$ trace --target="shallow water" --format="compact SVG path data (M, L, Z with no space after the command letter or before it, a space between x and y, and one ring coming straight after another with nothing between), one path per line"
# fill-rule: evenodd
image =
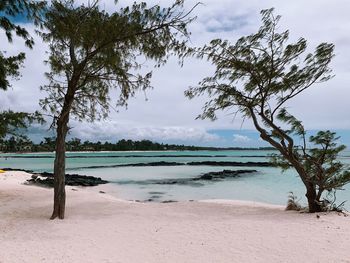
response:
M91 166L108 166L120 164L145 163L162 161L183 163L194 161L214 161L261 162L268 161L268 155L274 151L258 151L248 150L246 151L194 151L172 152L168 151L162 152L104 152L82 153L67 153L67 172L100 177L111 182L110 194L115 195L119 198L130 200L146 200L151 199L155 201L178 200L227 199L246 200L264 202L274 204L286 204L289 191L300 197L300 203L305 203L303 185L293 169L281 174L280 169L272 167L251 167L185 166L130 167L108 167L93 169L85 168ZM30 170L38 172L47 171L52 173L54 157L53 153L29 154L0 154L0 167ZM197 177L204 173L225 170L249 169L259 171L251 174L243 174L237 178L232 178L219 181L196 181L192 183L183 185L175 184L168 185L162 184L155 184L154 181L164 179L193 178ZM337 203L346 200L350 200L350 187L346 186L346 190L337 192ZM350 165L350 152L346 152L339 158L344 162ZM346 208L350 210L350 204L346 203Z

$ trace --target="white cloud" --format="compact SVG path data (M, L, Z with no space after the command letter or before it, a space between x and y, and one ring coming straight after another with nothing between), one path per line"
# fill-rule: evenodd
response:
M247 136L238 134L234 134L233 137L233 141L237 143L246 143L251 142L251 139Z
M122 139L142 140L145 139L161 142L174 142L174 141L186 143L192 143L196 142L202 144L219 140L219 136L208 133L205 129L188 127L174 126L165 127L153 126L143 126L135 125L135 123L118 123L115 121L109 121L107 122L96 122L92 124L73 122L71 126L73 127L70 137L77 137L95 141L99 140L104 141L116 141Z

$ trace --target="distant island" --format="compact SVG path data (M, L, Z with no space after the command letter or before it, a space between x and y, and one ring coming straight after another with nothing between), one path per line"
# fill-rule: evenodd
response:
M242 147L209 147L168 144L153 142L149 140L143 140L137 141L121 139L115 143L98 141L96 142L86 141L82 142L82 140L78 138L74 138L66 142L66 147L67 151L79 152L80 151L195 151L206 150L210 151L231 150L275 150L271 147L246 148ZM5 152L53 152L55 149L55 137L45 137L44 140L39 143L35 143L28 138L24 137L19 138L11 137L6 140L0 140L0 151Z

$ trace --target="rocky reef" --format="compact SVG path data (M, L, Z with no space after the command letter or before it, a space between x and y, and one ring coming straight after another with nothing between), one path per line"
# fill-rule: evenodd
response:
M98 177L81 175L75 174L66 174L65 177L65 184L71 186L96 186L100 184L105 184L109 182ZM27 180L29 184L41 185L42 186L53 187L54 185L54 177L52 173L42 172L44 173L36 173L32 175L31 179Z

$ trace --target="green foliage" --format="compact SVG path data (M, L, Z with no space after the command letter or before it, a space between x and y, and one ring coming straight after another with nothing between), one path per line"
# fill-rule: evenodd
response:
M328 131L320 131L314 136L309 136L310 146L306 148L302 147L294 149L294 154L302 166L305 172L305 176L304 179L308 182L312 182L315 186L318 192L319 202L324 202L320 199L324 191L326 191L328 196L332 196L328 194L337 190L341 190L344 185L350 182L350 172L347 166L339 161L339 153L345 149L345 145L338 145L337 141L340 137L336 137L336 133L326 130ZM272 158L273 163L285 170L291 168L291 163L281 155L274 155ZM331 204L331 200L329 200L325 203Z
M27 47L32 48L34 44L34 40L33 39L25 28L15 24L10 20L17 16L21 16L25 17L29 21L33 21L36 25L40 25L40 21L42 13L46 3L45 1L17 0L4 0L0 2L0 28L4 30L8 41L11 42L13 41L13 34L14 34L23 39ZM15 56L5 57L3 52L0 50L0 89L6 90L10 86L9 82L8 77L12 77L15 78L19 77L19 70L25 58L25 54L21 53Z
M31 150L33 146L33 142L29 141L31 140L25 136L17 137L19 136L11 136L8 140L4 140L0 139L0 151L13 152L22 152L29 151Z
M234 45L227 40L215 39L203 47L189 50L187 54L201 58L205 58L216 66L216 70L212 77L203 78L198 87L192 87L184 94L190 98L208 93L212 99L205 104L203 115L198 116L202 118L216 119L216 110L228 109L234 107L246 117L250 118L252 114L261 115L263 122L270 126L269 122L275 120L276 113L287 113L285 109L281 108L286 102L317 82L323 82L329 79L331 70L328 66L333 56L334 45L326 43L319 44L314 53L306 53L307 43L305 39L301 38L295 43L288 43L289 31L277 33L277 27L280 16L274 16L272 8L261 12L263 24L257 33L239 39Z
M159 66L166 62L167 58L171 55L178 55L184 51L189 34L186 26L193 20L182 9L183 1L178 1L169 8L162 8L156 5L150 8L144 3L135 3L129 7L122 8L118 11L111 14L99 9L98 0L88 6L76 6L72 0L65 1L53 1L50 9L46 14L45 31L40 34L50 46L50 56L47 62L51 68L51 72L46 74L51 84L42 87L48 94L47 98L41 101L42 108L51 112L56 116L60 116L66 93L74 97L71 107L71 112L77 119L81 120L86 118L91 121L97 118L107 117L110 107L110 88L116 88L119 93L119 99L117 105L126 105L129 98L135 95L136 91L150 88L151 71L143 75L136 72L142 67L142 60L152 60Z
M308 175L308 180L315 182L320 190L332 191L334 190L341 189L344 185L350 181L350 171L346 169L347 167L339 161L338 157L339 153L345 149L345 145L337 145L337 140L339 139L334 132L326 131L320 131L314 136L310 136L310 142L315 146L304 153L303 156L305 158L304 165L306 171Z
M2 139L6 137L4 136L11 135L18 136L18 131L22 129L22 130L27 128L28 124L35 122L43 123L44 121L40 113L36 112L32 114L23 112L14 112L10 110L6 111L0 112L0 139Z
M66 146L67 150L72 151L163 151L167 150L172 151L184 151L207 150L217 150L217 149L208 147L188 146L182 145L166 144L154 142L147 140L142 140L138 141L128 140L122 139L115 143L105 142L96 142L86 141L82 142L79 138L73 138L66 142ZM31 140L25 137L11 137L5 140L0 139L0 151L13 152L21 152L25 151L36 152L53 152L55 149L56 141L56 137L45 137L43 141L38 144L33 143Z
M343 150L345 146L337 146L335 134L328 131L318 133L316 136L310 137L310 142L314 146L308 150L306 139L306 132L302 123L286 109L285 104L314 84L327 81L332 77L329 65L334 55L334 44L322 43L318 45L313 53L307 53L307 42L303 37L294 43L288 43L289 31L278 32L278 23L281 17L273 15L273 9L262 10L262 25L257 33L240 38L234 45L227 40L215 39L203 47L190 49L186 55L201 58L205 58L217 67L213 76L204 78L197 87L192 87L184 93L190 98L205 94L209 95L209 101L204 105L203 112L199 117L213 120L217 118L216 114L218 110L233 110L246 118L251 119L261 138L269 143L280 152L281 156L273 156L273 161L283 169L294 168L298 173L306 188L310 211L315 212L321 208L320 199L324 190L331 191L339 188L350 181L349 173L341 163L336 160L338 153ZM301 138L302 145L295 146L294 137Z
M0 2L0 29L4 30L8 41L13 42L13 33L24 40L26 45L30 48L32 48L34 44L33 38L29 34L26 29L10 21L17 16L21 16L26 17L29 21L33 21L37 25L39 25L42 12L45 6L45 1L15 0L5 0ZM22 112L14 112L10 110L0 112L0 140L9 135L17 135L17 129L25 129L27 125L35 121L43 122L41 115L37 112L33 114ZM19 70L25 58L25 53L20 53L15 56L5 57L3 52L0 50L0 90L6 90L10 85L8 78L11 77L16 79L20 77Z

